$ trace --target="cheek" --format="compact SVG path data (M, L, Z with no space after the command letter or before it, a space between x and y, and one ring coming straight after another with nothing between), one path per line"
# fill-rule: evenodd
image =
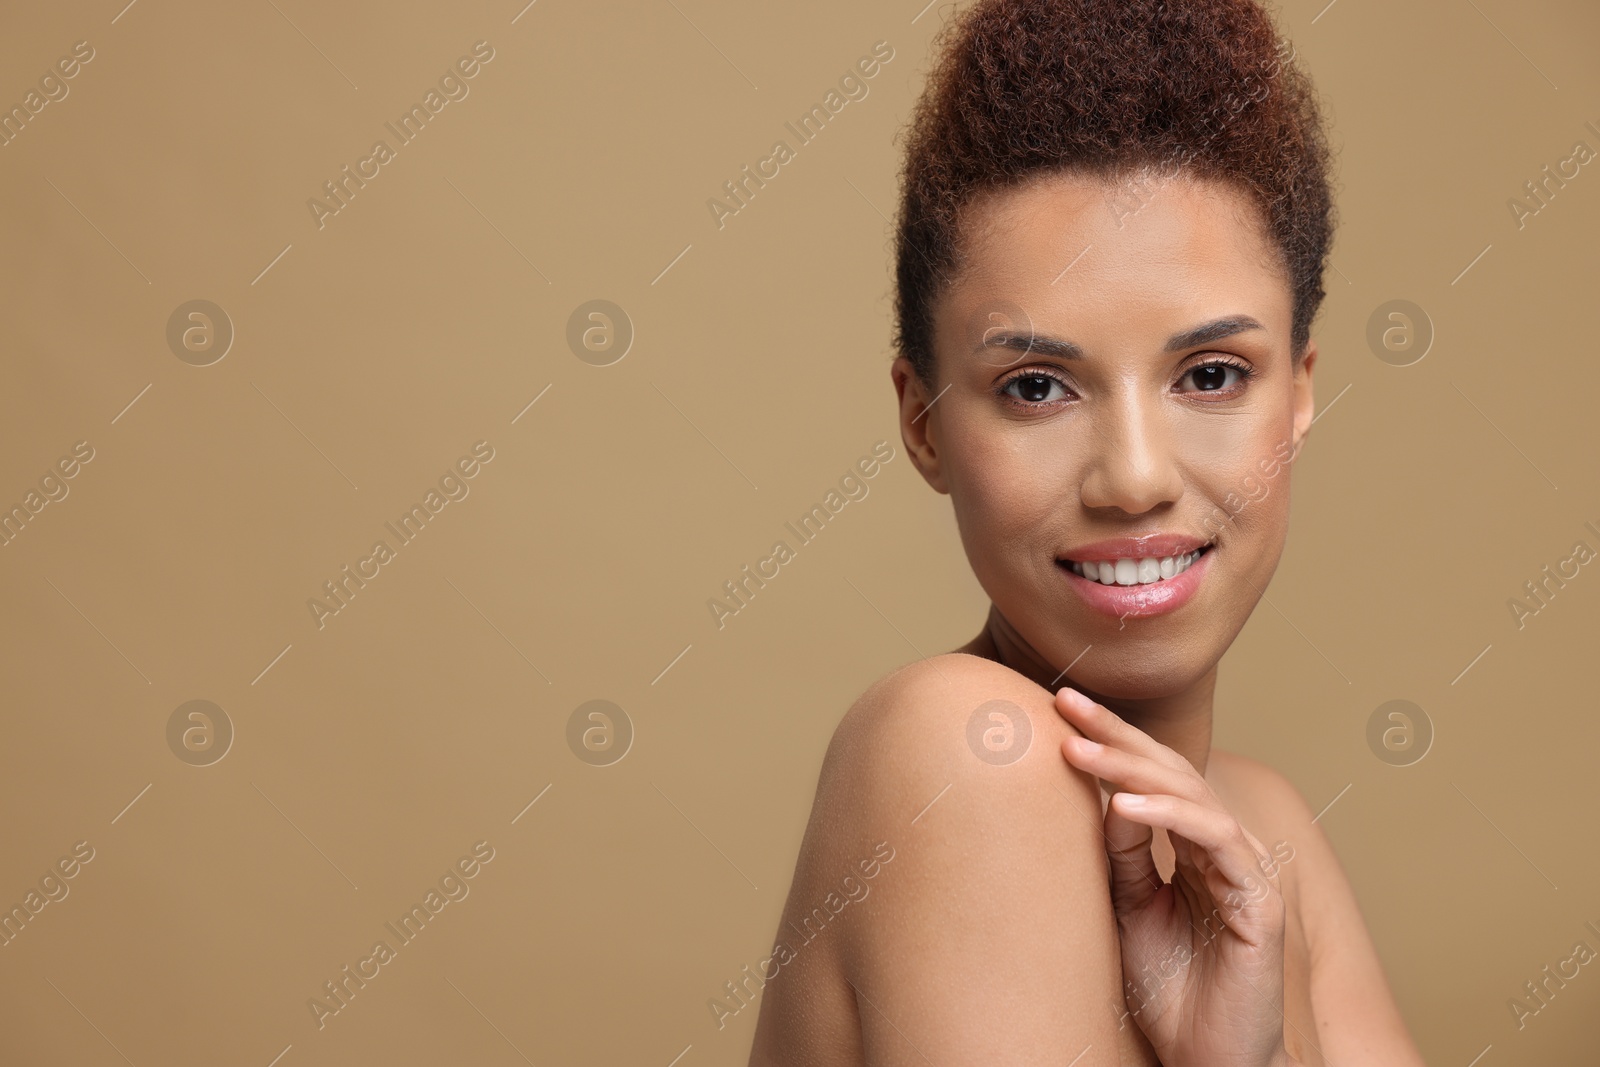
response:
M956 519L969 546L997 555L1016 554L1017 549L1031 551L1063 526L1060 517L1069 514L1075 500L1069 497L1072 475L1067 462L1051 462L1046 456L1068 454L1057 442L1046 448L1045 439L1019 435L972 434L965 437L954 449L950 485Z

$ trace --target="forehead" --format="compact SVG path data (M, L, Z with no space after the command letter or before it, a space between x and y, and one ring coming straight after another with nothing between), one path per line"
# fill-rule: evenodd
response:
M993 306L1019 306L1039 323L1060 323L1068 333L1092 343L1094 329L1159 333L1163 341L1172 328L1223 313L1248 313L1260 319L1274 335L1287 337L1292 309L1287 270L1266 232L1261 212L1245 193L1226 183L1189 176L1119 179L1059 173L1040 176L1021 186L983 194L968 205L962 217L962 265L943 302L940 320L963 322Z

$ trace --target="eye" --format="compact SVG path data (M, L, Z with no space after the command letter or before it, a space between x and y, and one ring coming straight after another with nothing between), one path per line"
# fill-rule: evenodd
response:
M1001 393L1022 402L1023 405L1043 404L1066 399L1070 394L1065 383L1054 375L1038 371L1028 371L1010 378L1001 387Z
M1192 383L1193 389L1180 388L1180 392L1230 393L1238 391L1255 373L1246 365L1229 361L1214 361L1198 365L1186 371L1180 380L1180 386L1185 383Z

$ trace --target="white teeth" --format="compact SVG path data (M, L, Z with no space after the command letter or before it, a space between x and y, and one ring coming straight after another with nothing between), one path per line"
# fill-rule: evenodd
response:
M1201 552L1196 551L1169 557L1122 558L1108 561L1069 562L1070 570L1079 575L1102 584L1127 586L1152 583L1172 578L1184 571L1196 561Z

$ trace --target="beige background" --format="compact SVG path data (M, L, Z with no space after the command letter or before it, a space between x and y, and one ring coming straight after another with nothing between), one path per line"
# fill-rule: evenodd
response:
M18 103L58 58L88 39L95 56L0 154L7 229L0 505L17 504L79 440L95 455L0 553L6 616L0 903L17 904L79 840L95 855L0 953L0 1061L19 1064L744 1063L756 1011L716 1029L706 1001L769 951L826 744L840 714L875 677L970 638L985 610L947 508L903 458L889 385L890 230L901 127L948 5L826 2L761 6L699 0L342 4L113 1L9 8L0 42L0 104ZM1280 17L1323 94L1340 154L1340 228L1320 319L1319 423L1296 473L1293 533L1277 578L1224 665L1216 743L1280 766L1309 799L1345 860L1407 1019L1430 1064L1592 1064L1600 1034L1600 969L1588 965L1519 1032L1506 1002L1600 923L1595 645L1600 572L1587 567L1519 631L1506 603L1599 523L1593 327L1600 175L1591 163L1519 231L1506 202L1581 140L1600 150L1600 12L1582 2L1294 3ZM882 438L897 455L827 530L719 632L705 604ZM895 51L869 88L719 231L706 204L881 39ZM495 50L468 88L319 230L306 205L481 39ZM495 850L469 887L319 1030L308 1003L480 840ZM306 605L481 440L496 457L321 630ZM1421 363L1390 367L1366 346L1368 315L1395 297L1423 306L1437 336ZM1422 706L1437 734L1425 760L1397 769L1367 749L1368 716L1397 697ZM586 766L565 740L573 709L598 697L622 706L636 734L621 762ZM620 305L637 334L621 362L593 367L567 347L568 317L593 298ZM193 367L167 347L168 317L195 298L218 303L237 334L221 361ZM236 733L223 760L193 767L167 746L173 710L195 698L221 706Z

